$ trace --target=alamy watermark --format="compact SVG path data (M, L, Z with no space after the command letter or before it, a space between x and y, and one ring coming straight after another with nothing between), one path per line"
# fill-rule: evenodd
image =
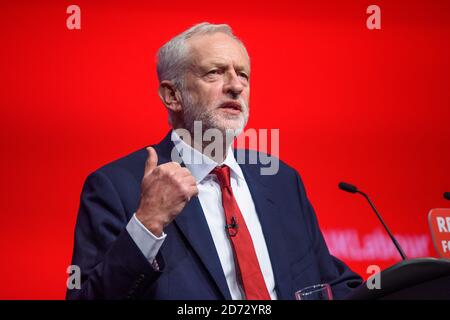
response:
M234 130L229 129L224 132L215 128L210 128L203 130L202 121L194 121L194 128L192 133L185 129L177 129L175 130L179 137L188 145L193 147L207 157L219 163L225 158L226 154L229 150L229 146L233 144L236 154L236 160L238 164L261 164L260 175L275 175L279 169L279 129L248 129L240 134ZM189 154L180 155L179 151L175 146L171 152L171 160L175 162L189 164L203 164L204 157L194 157L194 150ZM270 149L270 155L264 152L258 152L255 150L266 151ZM251 151L246 150L247 145Z
M66 271L69 275L66 282L66 285L69 290L77 289L77 290L81 289L81 270L79 266L77 265L69 265Z
M66 10L66 13L70 15L66 18L66 25L67 29L72 30L81 30L81 10L79 6L74 4L73 5L69 5Z
M366 280L366 285L369 290L375 290L373 289L380 290L381 288L381 268L377 265L369 265L366 270L366 273L372 275Z

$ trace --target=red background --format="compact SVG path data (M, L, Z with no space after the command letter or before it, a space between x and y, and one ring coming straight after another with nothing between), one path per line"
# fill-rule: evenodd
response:
M301 172L323 229L357 229L362 235L379 227L377 220L364 200L339 191L336 183L346 179L370 193L395 234L428 234L427 213L432 207L446 207L441 192L450 190L450 107L449 78L450 1L271 1L176 1L161 1L2 1L0 8L0 145L2 154L0 160L0 299L59 299L64 297L66 269L71 259L74 226L82 184L87 175L100 166L150 143L158 142L168 130L165 111L157 95L155 56L157 49L174 35L199 22L228 23L246 44L252 59L252 87L250 128L280 128L280 157ZM366 29L366 7L372 4L381 6L382 30ZM66 6L76 3L81 9L81 31L66 29ZM364 275L367 264L378 263L384 268L397 261L347 261L352 268Z

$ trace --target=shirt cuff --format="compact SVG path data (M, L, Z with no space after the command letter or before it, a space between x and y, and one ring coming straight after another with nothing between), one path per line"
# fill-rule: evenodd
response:
M159 237L157 237L144 226L138 219L135 213L128 223L126 229L129 234L140 250L146 258L151 264L154 262L155 258L167 235L163 231L163 234Z

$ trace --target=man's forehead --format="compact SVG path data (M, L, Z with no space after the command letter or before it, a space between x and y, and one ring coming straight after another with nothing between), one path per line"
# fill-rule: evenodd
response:
M227 64L231 61L235 64L243 68L249 68L249 59L247 53L242 44L230 36L224 33L216 33L210 34L198 35L188 40L187 42L189 53L193 63L200 65L208 65L212 64L216 65Z

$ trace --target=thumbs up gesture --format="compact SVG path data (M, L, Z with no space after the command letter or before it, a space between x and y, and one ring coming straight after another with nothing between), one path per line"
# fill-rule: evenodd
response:
M179 163L175 162L169 162L158 166L158 157L156 151L151 147L147 147L148 157L145 165L144 174L141 184L141 197L139 207L135 215L142 224L157 237L161 236L164 228L179 214L186 204L192 197L198 195L198 190L195 179L187 168L181 167Z

